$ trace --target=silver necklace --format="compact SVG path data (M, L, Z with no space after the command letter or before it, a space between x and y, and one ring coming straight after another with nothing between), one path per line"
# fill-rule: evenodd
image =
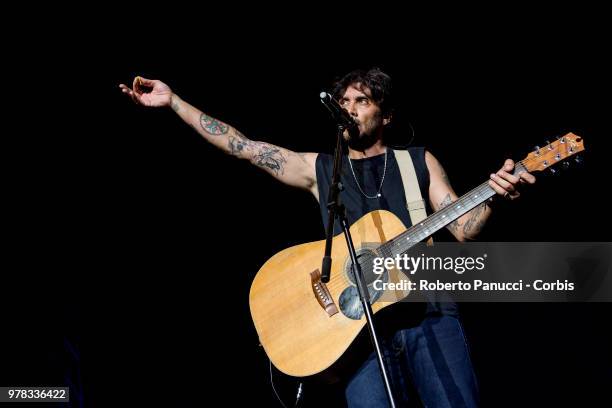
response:
M385 156L384 167L382 178L377 192L376 195L372 196L367 195L360 186L355 174L350 156L348 156L350 168L353 176L355 180L357 186L359 190L365 197L369 199L373 199L380 198L381 196L382 187L383 185L386 173L387 163L387 156L388 148L385 152Z

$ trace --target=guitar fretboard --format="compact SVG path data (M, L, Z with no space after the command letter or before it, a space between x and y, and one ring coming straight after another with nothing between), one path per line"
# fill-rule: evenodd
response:
M496 194L486 181L447 206L434 213L425 219L409 228L404 232L394 238L379 246L378 250L380 254L385 257L392 257L403 254L416 244L424 240L436 232L487 200ZM514 175L527 171L521 161L515 165Z

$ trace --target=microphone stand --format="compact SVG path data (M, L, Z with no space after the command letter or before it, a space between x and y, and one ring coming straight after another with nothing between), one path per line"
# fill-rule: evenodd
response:
M325 253L322 262L322 268L321 281L325 283L329 282L332 262L331 253L335 218L339 219L347 244L352 264L352 271L354 275L363 310L366 317L366 324L369 330L370 338L376 354L384 385L391 408L395 408L395 404L387 370L373 320L373 313L371 307L368 288L359 263L352 239L344 207L341 203L339 193L344 189L340 181L340 172L342 160L342 147L343 133L348 128L344 125L339 124L337 127L337 142L334 157L332 181L329 188L328 205L328 222L326 232L326 240Z

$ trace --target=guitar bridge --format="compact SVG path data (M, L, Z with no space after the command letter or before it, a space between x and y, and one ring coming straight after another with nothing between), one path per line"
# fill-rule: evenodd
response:
M327 312L330 317L338 313L338 309L334 302L328 289L325 283L321 281L321 273L319 269L311 272L311 283L313 292L318 302L323 309Z

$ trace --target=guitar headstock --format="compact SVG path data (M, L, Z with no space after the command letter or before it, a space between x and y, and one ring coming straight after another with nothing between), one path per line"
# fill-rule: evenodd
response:
M521 162L528 172L534 172L546 170L563 161L585 150L583 140L583 138L570 132L554 141L541 148L537 146L535 151L530 153Z

